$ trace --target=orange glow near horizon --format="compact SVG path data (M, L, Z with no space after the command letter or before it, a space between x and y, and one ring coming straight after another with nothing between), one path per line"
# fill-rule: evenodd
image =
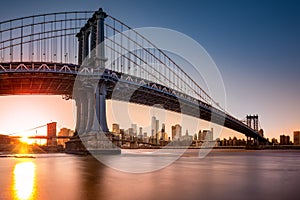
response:
M25 136L46 135L46 128L29 131L25 131L27 130L42 125L44 125L52 121L58 123L57 132L63 127L75 130L76 108L73 100L63 100L61 96L49 95L18 95L14 96L0 96L0 108L1 112L0 117L0 134L15 134L23 137L21 141L28 144L32 144L36 142L41 145L41 140L29 139ZM116 102L112 103L109 99L107 102L107 117L108 127L111 128L111 123L120 123L121 128L128 129L131 125L131 121L139 126L149 127L150 125L152 115L160 115L161 112L149 107L131 104L125 109L121 104L123 103ZM265 130L265 136L271 139L274 137L278 139L280 134L288 134L293 139L292 131L298 130L296 125L292 127L286 125L287 128L280 130L275 129L274 125L270 124L264 123L265 126L272 127L267 130L263 127ZM168 112L160 118L160 127L164 117L166 125L166 128L169 134L172 125L181 121L177 114L171 114ZM243 139L244 135L224 128L220 137L221 139L236 136ZM207 129L207 123L201 122L201 129ZM195 134L189 131L189 134ZM127 114L123 114L126 112L130 112ZM150 133L148 130L148 136Z
M47 95L23 95L17 96L0 96L0 108L1 112L0 117L1 124L0 125L0 134L11 134L23 136L36 135L34 134L42 135L46 135L46 129L39 129L31 131L26 131L26 130L55 121L58 122L59 128L64 127L74 129L75 125L74 115L73 108L73 103L70 99L69 101L63 100L61 96Z
M32 140L30 140L27 136L23 136L20 140L22 142L28 144L32 144L33 143Z

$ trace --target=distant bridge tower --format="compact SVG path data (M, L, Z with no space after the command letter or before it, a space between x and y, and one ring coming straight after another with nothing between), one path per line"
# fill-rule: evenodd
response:
M48 123L47 126L47 138L48 136L47 142L47 146L56 146L57 144L57 137L56 139L57 129L56 131L57 122L50 122L52 123Z
M246 116L246 120L247 126L248 126L254 130L258 132L258 115L248 115Z

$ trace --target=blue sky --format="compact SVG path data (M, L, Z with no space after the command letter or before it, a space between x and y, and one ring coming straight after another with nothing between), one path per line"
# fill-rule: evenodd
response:
M4 20L24 16L42 13L61 11L84 10L97 10L100 6L109 14L119 19L134 28L151 26L169 28L186 34L201 44L211 56L217 65L223 77L227 96L227 107L230 113L241 119L248 114L259 114L262 127L269 137L277 137L283 133L291 135L292 131L300 129L300 107L299 103L300 93L300 3L296 1L210 1L189 1L153 0L149 1L133 0L97 0L69 0L35 1L31 0L23 1L1 1L1 8L0 21Z

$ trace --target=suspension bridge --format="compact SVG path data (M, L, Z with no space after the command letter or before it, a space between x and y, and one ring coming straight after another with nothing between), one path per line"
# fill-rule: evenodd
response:
M29 16L0 22L0 95L29 95L34 94L63 95L64 99L75 99L77 108L76 125L76 133L80 135L95 131L109 132L106 120L106 114L105 99L113 99L151 106L158 103L168 110L178 112L212 122L242 133L247 137L263 143L267 141L250 122L246 124L231 115L209 96L189 74L163 51L145 37L121 21L111 16L100 9L96 12L92 11L62 12Z

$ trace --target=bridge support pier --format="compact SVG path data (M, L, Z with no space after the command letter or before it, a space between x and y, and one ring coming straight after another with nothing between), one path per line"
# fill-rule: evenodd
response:
M99 122L100 126L100 130L103 132L109 132L107 124L106 115L106 101L105 103L106 97L106 87L105 83L100 83L102 84L99 84L97 89L96 90L96 110L97 118Z
M75 99L77 108L77 122L76 126L81 142L71 141L66 145L67 151L72 152L74 148L84 152L83 147L84 146L86 152L95 153L120 153L120 148L112 143L112 138L113 136L109 131L106 118L106 101L107 87L105 82L101 81L94 84L93 80L86 79L83 76L83 79L79 85L80 89ZM89 53L92 53L92 56L96 56L96 61L92 63L90 62L86 62L94 67L95 71L105 67L105 47L103 42L105 38L104 33L104 20L108 15L100 8L80 31L77 35L79 43L78 58L79 63L82 64L83 59L88 59ZM96 45L100 46L96 48L96 52L92 52ZM91 36L89 42L89 35Z
M80 128L81 118L81 105L80 98L76 98L75 100L76 104L76 120L75 131L74 135L75 134L74 136L76 136L80 133L78 133Z
M105 82L101 82L97 84L96 89L90 87L84 86L80 89L79 95L75 98L77 110L77 122L76 126L78 129L78 134L79 138L73 139L66 143L66 152L69 153L82 154L87 154L91 153L96 154L120 154L121 149L112 142L113 136L109 131L107 124L106 115L106 92L107 88Z

